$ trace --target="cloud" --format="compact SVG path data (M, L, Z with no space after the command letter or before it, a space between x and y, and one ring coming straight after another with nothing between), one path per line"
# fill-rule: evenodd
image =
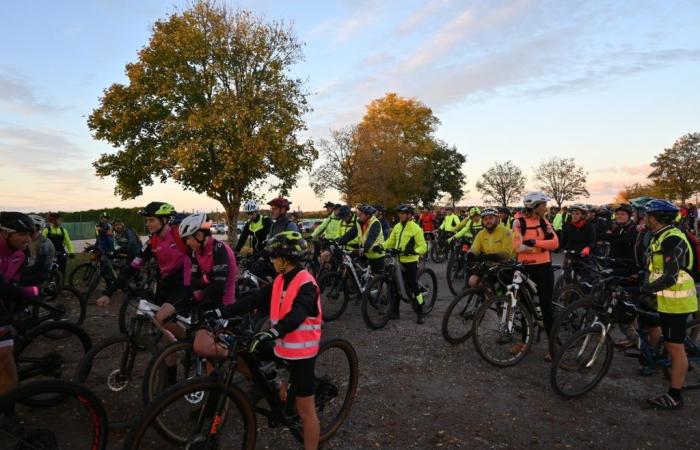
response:
M401 37L417 31L434 13L446 5L450 4L451 0L431 0L425 3L423 7L413 13L402 23L398 27L395 31L396 34Z
M52 113L67 108L61 108L39 101L30 86L25 80L7 73L0 73L0 105L4 105L11 111L27 115Z
M67 161L84 159L84 153L64 137L54 132L37 130L21 127L15 127L7 125L0 125L0 163L6 166L19 167L34 169L43 167L54 168L63 161Z
M646 177L654 169L648 164L634 166L610 167L595 170L595 172L600 172L620 174L622 173L633 176L641 176Z

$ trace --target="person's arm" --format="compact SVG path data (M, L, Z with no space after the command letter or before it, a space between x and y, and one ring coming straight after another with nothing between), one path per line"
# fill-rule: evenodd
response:
M484 233L479 232L481 233L477 233L477 235L474 240L470 249L470 252L476 255L480 255L483 251L483 241ZM509 247L512 245L511 242L508 242Z
M395 247L397 238L396 233L397 235L397 228L401 225L396 225L391 231L387 240L385 241L384 246L387 249L392 249Z
M504 226L504 236L501 242L500 247L497 252L500 257L506 260L513 258L515 253L512 245L512 239L513 235L512 231ZM477 234L477 239L479 236L483 234L481 232Z
M555 250L559 247L559 243L558 238L551 225L549 222L545 222L547 228L545 231L545 233L551 236L551 239L539 239L535 240L535 246L542 249L547 250L551 250L549 251Z
M236 298L236 302L232 304L227 305L220 309L221 316L225 318L229 318L248 313L254 310L257 310L265 314L269 313L271 294L272 296L272 284L265 286L256 292L249 293Z
M69 234L68 230L60 226L60 230L63 234L63 240L64 246L67 252L67 253L72 254L74 253L74 249L72 241L69 235Z
M243 229L237 240L234 250L236 253L240 252L251 233L249 229L250 225L250 221L248 221L243 228Z
M423 231L419 228L419 232L414 234L415 242L413 252L419 255L425 254L427 250L427 243L425 239Z
M588 247L592 248L596 243L597 242L595 228L593 227L589 227L586 234L586 239L585 246Z
M344 235L339 238L338 238L336 242L340 245L343 246L352 241L357 237L357 229L356 227L352 227L348 229L348 230Z
M569 227L567 223L566 225L564 225L562 230L561 233L561 238L560 245L562 249L566 249L569 239Z
M468 228L468 223L472 222L471 221L471 219L467 217L468 218L463 219L457 226L453 228L452 232L460 231L460 230Z
M213 257L213 263L211 272L208 277L209 283L204 287L203 292L206 301L213 302L217 302L222 299L226 288L226 283L228 279L230 266L231 262L229 261L228 254L223 243L217 242L214 244Z
M318 238L326 229L331 220L331 216L327 216L322 222L312 233L312 236L311 234L312 239L318 239Z
M367 237L363 246L364 252L369 252L374 245L377 239L382 231L381 222L377 221L370 225L370 227L367 233Z
M292 308L273 328L278 332L280 338L297 329L304 321L308 317L315 317L319 314L317 306L318 288L311 282L307 282L300 287L296 297L293 299Z
M664 267L661 276L652 282L648 282L647 289L654 292L669 288L677 283L678 275L686 264L688 248L684 241L679 236L669 236L662 242L661 249Z

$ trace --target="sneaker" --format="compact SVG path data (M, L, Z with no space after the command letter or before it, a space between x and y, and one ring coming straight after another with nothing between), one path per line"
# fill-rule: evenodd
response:
M653 407L659 409L663 409L667 410L678 409L682 407L683 403L682 399L678 401L676 400L667 393L666 393L654 398L647 399L647 402Z

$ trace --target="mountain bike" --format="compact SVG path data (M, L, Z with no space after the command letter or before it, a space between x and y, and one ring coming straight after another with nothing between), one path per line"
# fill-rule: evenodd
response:
M382 329L390 319L390 306L394 298L413 305L415 301L408 292L404 276L404 269L399 260L399 252L393 248L386 250L384 273L374 276L367 285L362 299L362 315L364 323L371 329ZM432 269L424 267L418 269L417 276L418 285L424 300L423 307L423 315L431 313L437 299L437 277Z
M449 288L453 295L457 295L464 289L468 288L468 282L470 274L469 268L467 262L467 254L471 247L471 240L467 238L462 238L452 244L450 248L446 272L447 283Z
M455 233L450 233L443 230L438 230L437 235L437 239L433 244L430 249L430 256L434 262L438 264L444 262L448 258L450 249L450 245L447 241L449 237Z
M241 322L235 319L231 321L218 321L221 325L209 325L209 329L214 332L218 342L230 349L229 356L220 360L210 376L194 378L170 388L153 400L138 417L125 440L124 449L157 448L167 445L171 448L233 448L254 449L257 438L256 413L266 418L269 428L285 427L298 442L303 440L301 422L296 412L294 386L287 383L289 370L283 360L265 361L247 352L253 336L249 329L240 327ZM321 430L320 441L325 442L335 434L347 416L355 396L359 376L357 356L351 344L343 339L334 338L322 341L316 360L316 378L315 401ZM256 394L247 396L234 380L240 362L249 369ZM277 448L291 448L292 444L277 441ZM265 399L267 408L258 404Z
M108 421L101 403L93 393L77 384L59 380L43 380L23 384L0 397L0 448L9 449L50 449L67 448L101 450L107 447ZM48 404L41 401L46 398L52 398L57 400Z
M332 253L342 261L338 271L325 271L317 281L321 297L323 309L323 318L326 323L339 319L347 307L351 293L355 293L357 298L361 298L371 277L371 269L368 263L362 261L354 251L345 250L336 245L329 246Z
M65 320L81 326L86 317L87 303L86 298L73 288L65 286L60 288L51 296L40 295L34 298L28 298L11 302L8 309L10 321L19 334L23 334L45 322L61 320ZM55 333L56 338L62 338L61 333Z
M90 254L90 261L77 266L70 272L68 285L76 289L87 297L97 288L101 278L103 278L105 273L109 273L114 280L127 262L126 255L118 255L112 256L104 254L93 245L87 245L83 251ZM108 258L109 262L108 268L103 258Z
M614 351L614 345L610 336L610 331L615 324L631 324L637 317L643 324L645 316L648 319L659 315L642 302L639 308L630 299L630 294L621 289L615 289L604 306L597 313L591 326L578 331L564 344L554 359L550 372L550 383L555 391L560 395L567 398L579 397L589 392L596 387L605 376L612 362ZM687 335L684 343L689 365L684 389L700 389L700 343L697 339L700 334L700 320L696 319L687 323L686 328ZM662 368L665 378L670 379L671 360L664 350L660 350L662 343L656 348L652 348L646 339L632 328L627 329L635 334L631 336L639 353L626 353L626 356L637 358L643 366Z

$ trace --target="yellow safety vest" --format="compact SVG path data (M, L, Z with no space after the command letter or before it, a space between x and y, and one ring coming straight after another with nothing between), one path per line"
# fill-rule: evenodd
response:
M657 301L657 308L659 312L675 314L690 313L698 310L698 303L694 280L688 271L693 267L693 250L683 232L674 227L670 227L659 236L653 238L649 248L651 256L649 269L650 273L649 281L652 282L657 279L663 274L664 268L664 264L662 250L662 244L665 239L670 236L676 236L682 239L688 248L689 262L688 266L683 270L679 271L676 284L670 287L656 293Z

